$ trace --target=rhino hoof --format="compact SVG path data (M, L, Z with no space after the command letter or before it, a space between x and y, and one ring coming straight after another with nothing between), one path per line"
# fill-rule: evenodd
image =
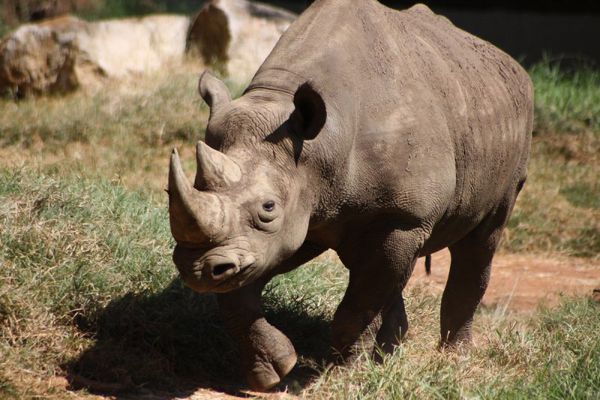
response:
M262 391L267 391L280 383L283 378L292 370L296 363L297 359L295 352L269 362L257 362L253 368L249 372L247 376L248 383L253 390Z
M279 383L292 369L296 363L297 359L295 350L290 340L282 333L263 319L257 321L250 330L248 338L249 340L243 348L242 355L242 365L246 372L247 381L252 389L260 391L267 391Z

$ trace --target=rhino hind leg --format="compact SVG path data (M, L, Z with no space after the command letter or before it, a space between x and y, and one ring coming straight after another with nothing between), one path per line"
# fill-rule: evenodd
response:
M515 195L509 196L484 219L474 230L461 240L449 247L451 255L451 264L448 278L442 298L440 321L440 348L454 348L464 345L470 345L472 341L472 324L474 314L486 290L490 278L492 259L500 241L502 232L508 220L518 193L523 183L518 183Z
M453 348L459 345L471 344L472 339L472 324L474 314L486 290L489 280L491 268L491 262L495 248L494 244L491 249L467 239L450 248L452 258L450 271L442 299L440 318L440 333L441 337L440 346Z
M420 229L406 230L385 228L348 242L347 250L341 249L339 253L344 263L350 271L350 281L344 297L335 314L332 325L333 346L344 362L352 361L362 350L373 349L375 337L377 346L373 351L374 358L378 359L381 351L390 353L406 333L408 326L402 295L402 291L412 272L424 235Z

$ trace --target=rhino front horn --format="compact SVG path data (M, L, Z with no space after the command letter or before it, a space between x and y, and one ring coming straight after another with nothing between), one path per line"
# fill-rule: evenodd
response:
M175 148L171 154L168 186L170 225L173 236L177 241L195 244L217 241L226 234L225 229L225 217L223 207L218 197L213 194L200 192L191 186L183 170L177 150Z
M226 187L236 183L240 181L242 174L241 170L238 164L229 157L223 153L213 149L200 140L196 148L197 170L194 187L199 190L209 190Z

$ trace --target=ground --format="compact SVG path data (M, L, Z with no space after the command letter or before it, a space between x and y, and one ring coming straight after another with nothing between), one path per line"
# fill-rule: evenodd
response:
M600 262L581 258L556 256L552 257L515 254L500 254L495 257L490 284L482 302L483 307L500 307L512 312L532 312L541 304L555 306L560 300L560 295L579 296L592 296L594 288L600 288ZM424 285L434 292L441 293L444 287L449 268L450 256L449 252L445 250L434 254L432 258L432 276L426 276L422 258L419 262L409 284L414 285Z
M543 305L550 307L556 306L560 301L562 296L594 296L594 289L600 288L600 262L582 258L558 256L551 257L503 253L496 256L494 260L492 277L481 307L491 309L496 313L509 314L531 314ZM300 398L283 390L270 393L259 393L248 390L239 391L235 388L224 387L219 390L200 389L191 395L165 392L159 393L150 391L125 398L136 400L166 400L174 398L184 400L227 400L249 398L257 398L273 400ZM418 287L439 295L443 290L449 269L450 255L446 249L432 255L432 275L425 275L424 258L419 259L409 283L409 288ZM327 262L339 262L337 256L332 250L318 258ZM48 384L66 388L70 385L65 378L57 378ZM87 386L106 390L105 384L87 381ZM124 398L119 396L96 396L100 399ZM93 398L86 394L85 399ZM600 302L600 298L595 299Z

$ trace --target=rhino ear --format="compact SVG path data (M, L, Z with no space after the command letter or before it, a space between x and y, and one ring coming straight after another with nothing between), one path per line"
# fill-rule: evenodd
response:
M322 97L314 87L308 82L301 85L296 92L294 96L294 100L295 109L290 117L290 121L295 132L301 137L306 140L314 139L319 133L325 124L327 116L326 106Z
M203 72L199 79L198 90L201 96L211 109L211 114L219 107L230 102L232 100L228 89L224 83L207 70Z

